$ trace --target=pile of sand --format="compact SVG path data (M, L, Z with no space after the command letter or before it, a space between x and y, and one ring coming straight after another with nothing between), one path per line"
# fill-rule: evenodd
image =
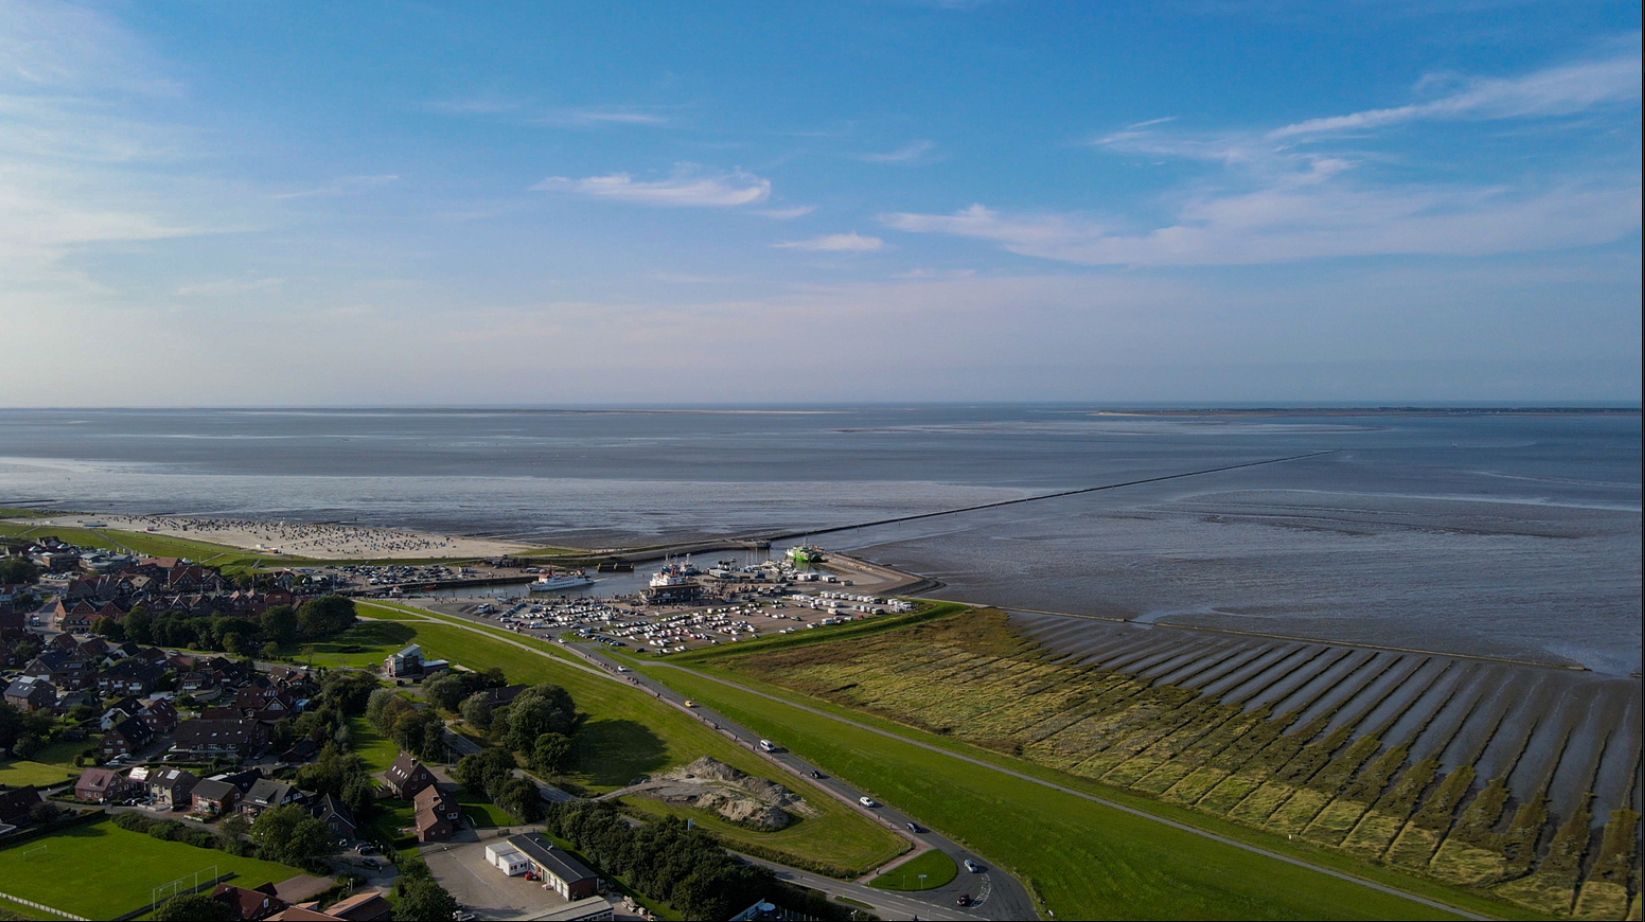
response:
M667 803L711 811L733 822L770 830L783 828L792 820L789 811L805 816L814 816L817 811L796 794L784 787L769 780L750 776L730 766L705 756L687 765L625 790L621 793L647 797Z

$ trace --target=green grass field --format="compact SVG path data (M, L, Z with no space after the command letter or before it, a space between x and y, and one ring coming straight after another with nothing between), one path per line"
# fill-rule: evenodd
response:
M245 887L280 881L304 872L285 866L178 843L158 840L146 835L123 830L107 820L72 828L50 837L34 839L0 851L0 877L5 892L92 919L110 919L149 904L153 888L204 871L215 864L218 874L234 873L233 884Z
M383 737L364 716L348 718L350 746L359 757L368 772L386 771L400 752L393 742Z
M370 668L378 667L386 657L406 646L413 635L412 629L390 621L362 620L335 637L282 652L301 662L327 667Z
M869 886L881 889L907 891L930 889L942 886L953 880L958 871L957 865L946 853L933 849L916 857L869 882Z
M721 838L729 847L757 854L762 850L799 854L837 869L838 877L858 877L893 859L908 847L898 836L888 841L880 829L858 820L845 809L825 809L818 817L798 817L782 830L762 831L732 823L709 811L668 804L646 797L626 796L621 801L626 812L641 817L674 816L690 820ZM807 801L822 807L817 798L807 797Z
M1428 919L1454 916L1349 882L1228 846L1174 828L782 704L750 696L688 672L652 667L658 678L746 726L783 743L785 747L909 813L1017 875L1045 898L1047 906L1062 918Z
M566 688L588 719L576 736L568 781L591 792L606 792L625 786L634 778L685 764L706 754L755 776L773 778L801 794L819 810L819 815L778 833L754 834L779 837L768 847L816 863L866 871L890 859L908 847L902 838L867 821L823 793L798 783L757 755L733 743L695 719L645 693L572 667L562 658L571 656L556 645L494 630L479 634L417 609L363 602L358 610L366 617L408 618L396 623L415 631L414 640L430 654L473 669L501 668L511 682L531 684L551 681ZM520 642L530 649L512 646L509 641Z
M74 770L63 766L23 760L0 762L0 784L9 787L32 785L43 787L55 785L75 776Z

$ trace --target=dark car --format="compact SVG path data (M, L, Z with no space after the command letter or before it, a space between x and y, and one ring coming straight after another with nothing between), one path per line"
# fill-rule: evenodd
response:
M820 779L823 777L821 773L815 770L811 770L809 774L812 779Z
M960 895L956 900L956 906L965 907L970 905L972 901L969 893Z
M908 822L904 824L909 832L915 833L919 833L923 831L915 822Z

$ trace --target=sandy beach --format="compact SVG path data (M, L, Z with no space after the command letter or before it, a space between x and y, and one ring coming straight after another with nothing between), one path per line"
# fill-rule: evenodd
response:
M253 551L292 557L335 559L410 559L436 557L462 558L500 556L528 549L527 545L486 539L412 531L370 528L351 525L328 525L198 517L70 514L61 516L13 521L37 528L58 527L98 527L196 540Z

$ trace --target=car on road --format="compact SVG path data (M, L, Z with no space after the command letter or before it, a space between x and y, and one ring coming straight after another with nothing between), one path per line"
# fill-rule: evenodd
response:
M966 870L972 873L980 873L984 870L983 867L973 860L968 858L963 861Z
M878 803L868 796L862 796L859 798L859 802L863 807L872 808L879 806Z
M904 825L910 833L919 833L923 831L915 822L908 822Z
M966 893L958 897L955 902L957 906L964 907L971 905L972 900L970 894Z
M824 777L819 771L815 770L809 770L809 777L820 780Z

